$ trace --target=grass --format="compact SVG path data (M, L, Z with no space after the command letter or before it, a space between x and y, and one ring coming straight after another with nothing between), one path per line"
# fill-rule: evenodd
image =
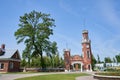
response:
M76 77L81 76L88 76L88 74L82 73L73 73L71 74L57 74L45 75L39 76L29 77L17 79L15 80L75 80Z
M120 76L120 72L103 72L99 73L95 73L98 75L111 76Z

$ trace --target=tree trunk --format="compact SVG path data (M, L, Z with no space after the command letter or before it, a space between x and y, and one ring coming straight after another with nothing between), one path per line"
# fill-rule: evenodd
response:
M41 68L44 69L45 67L43 55L41 50L40 56L41 54Z
M41 67L42 69L45 68L44 63L43 55L41 45L39 50L35 44L34 45L37 52L38 53L40 54L41 58L40 62L41 60ZM33 40L33 42L34 42L34 41Z
M28 60L28 66L30 69L30 59L31 59L29 55Z

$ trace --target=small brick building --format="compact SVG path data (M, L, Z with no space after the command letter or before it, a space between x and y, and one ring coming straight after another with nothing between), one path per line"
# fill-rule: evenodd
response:
M80 72L85 71L92 71L92 67L91 64L92 60L91 62L92 56L91 45L91 41L89 39L88 35L88 31L87 30L83 30L82 34L83 38L82 39L82 44L81 42L82 46L82 56L78 55L71 56L70 50L68 49L64 49L64 55L65 67L65 71L82 71Z
M20 59L21 61L20 55L18 50L5 50L5 53L0 56L0 72L16 72L20 71Z

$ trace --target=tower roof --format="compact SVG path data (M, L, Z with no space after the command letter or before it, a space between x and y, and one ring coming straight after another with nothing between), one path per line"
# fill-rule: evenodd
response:
M67 48L62 51L69 51L71 50Z
M82 33L88 33L88 30L83 30Z

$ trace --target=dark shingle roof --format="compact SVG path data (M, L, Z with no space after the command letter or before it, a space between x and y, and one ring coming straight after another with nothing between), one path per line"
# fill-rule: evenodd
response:
M17 49L13 50L7 50L6 48L4 55L0 56L0 59L6 59L4 60L9 59L13 59L11 58L17 51L20 59L19 51Z

